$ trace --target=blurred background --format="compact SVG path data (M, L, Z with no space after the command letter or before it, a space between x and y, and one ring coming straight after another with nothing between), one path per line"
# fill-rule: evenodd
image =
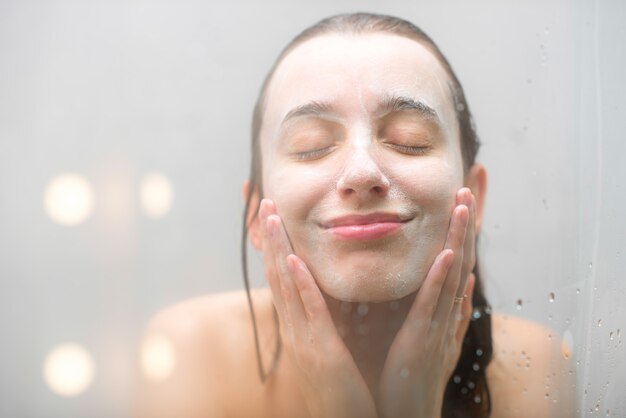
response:
M626 333L626 220L625 157L626 37L626 3L618 0L490 1L329 1L294 1L0 0L0 417L130 417L133 381L137 373L161 374L168 369L168 345L157 341L148 349L140 350L141 329L152 315L170 304L203 294L243 288L240 262L241 186L248 174L251 112L263 78L284 45L302 29L324 17L341 12L366 11L402 16L421 27L441 46L464 86L483 144L478 158L489 170L489 192L479 251L488 294L494 310L529 318L553 329L571 346L576 365L579 416L625 416L626 358L623 341ZM263 286L258 255L251 257L256 286Z

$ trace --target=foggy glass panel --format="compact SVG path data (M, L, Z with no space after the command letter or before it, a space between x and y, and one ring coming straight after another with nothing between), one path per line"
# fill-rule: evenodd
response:
M292 3L239 1L225 3L148 1L113 2L9 1L0 4L0 332L2 336L0 387L0 416L131 417L133 381L142 369L139 344L143 327L153 315L170 305L192 297L243 288L239 253L243 204L240 189L248 174L250 121L254 102L264 77L283 46L304 27L332 14L360 9L403 17L423 27L446 54L463 84L483 144L478 159L489 172L487 206L479 248L487 295L495 311L532 320L549 329L571 349L573 374L580 416L622 416L626 414L624 344L626 317L624 186L625 124L623 99L626 95L625 3L617 1L491 2L388 2L384 7L373 1ZM171 360L167 343L156 339L150 347L161 361L153 373L166 373ZM250 262L254 286L263 286L262 259L251 251Z

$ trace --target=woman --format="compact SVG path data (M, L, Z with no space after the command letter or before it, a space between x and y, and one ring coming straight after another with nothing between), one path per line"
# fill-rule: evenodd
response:
M263 255L267 287L247 294L240 292L200 298L169 308L152 321L147 334L164 336L172 342L178 363L167 379L146 383L140 410L142 416L325 417L469 417L553 416L554 407L567 417L571 406L563 380L561 347L545 328L519 319L492 315L484 297L476 264L475 244L482 217L486 187L486 170L474 161L479 145L461 86L443 55L428 37L411 23L387 16L356 14L331 17L304 31L287 46L268 75L255 109L253 125L253 157L250 181L243 187L246 200L245 235Z

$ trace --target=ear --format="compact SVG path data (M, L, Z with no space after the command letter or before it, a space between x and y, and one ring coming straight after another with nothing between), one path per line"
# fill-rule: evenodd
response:
M262 234L260 222L258 215L258 210L260 203L260 197L257 189L255 188L252 192L246 216L246 224L248 227L248 238L252 245L260 252L262 248ZM242 193L242 197L245 204L249 191L249 181L247 180L243 182Z
M465 186L470 188L476 200L476 207L475 230L477 234L481 227L484 208L485 199L487 188L487 173L485 167L479 164L474 164L470 169L465 179Z

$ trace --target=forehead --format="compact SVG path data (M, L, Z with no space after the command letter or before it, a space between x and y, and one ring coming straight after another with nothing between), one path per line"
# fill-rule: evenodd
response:
M448 84L448 76L440 62L427 48L417 41L397 35L382 33L364 35L334 34L318 36L303 43L291 51L277 67L267 90L264 125L269 128L279 123L282 117L293 108L313 101L333 103L341 113L353 115L357 112L372 112L382 97L393 95L409 97L422 101L437 111L448 122L452 122L452 105Z

